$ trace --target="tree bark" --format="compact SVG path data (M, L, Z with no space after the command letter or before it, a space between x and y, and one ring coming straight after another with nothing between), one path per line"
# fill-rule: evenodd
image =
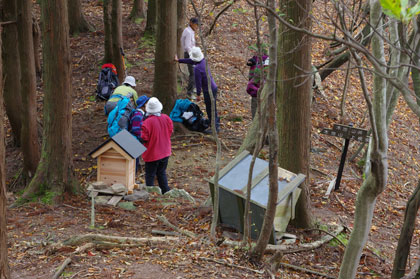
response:
M339 279L350 279L355 277L363 248L366 244L373 217L373 213L377 197L386 188L388 164L387 157L388 142L386 118L387 107L386 94L386 81L383 75L376 73L385 71L385 64L386 66L383 37L382 10L379 0L370 0L370 24L376 27L376 31L372 36L372 55L382 64L375 66L376 71L373 75L373 101L371 102L366 86L360 59L353 52L353 56L357 57L357 63L362 86L369 110L373 139L371 153L371 170L357 194L354 221L354 228L351 234L342 262L340 270Z
M37 77L40 78L42 73L42 71L40 57L39 53L40 41L41 40L40 35L41 32L36 17L33 16L33 23L32 27L33 39L33 46L35 62L35 69Z
M58 202L64 192L72 193L79 190L79 185L74 175L72 157L72 122L71 105L72 91L70 78L71 72L69 40L69 28L67 18L67 0L46 0L41 2L42 27L43 33L44 93L44 123L42 152L41 159L34 177L19 201L19 203L27 201L37 195L53 197L52 202Z
M391 278L400 278L404 276L406 268L408 256L410 251L413 233L414 232L417 215L418 210L420 206L420 180L417 186L407 203L405 212L404 221L399 238L394 260L392 273Z
M104 54L103 63L112 63L113 59L111 58L113 57L112 52L112 41L111 12L112 8L111 7L111 0L103 0L103 11L104 33Z
M145 34L151 36L155 34L157 26L157 12L158 0L150 0L148 1L147 18L145 30Z
M32 2L25 0L17 0L18 14L17 20L18 24L18 28L19 50L21 74L21 93L23 109L22 112L22 124L21 143L24 162L23 173L25 178L28 179L32 178L35 173L40 157L40 149L38 139L37 112L36 89L36 83L35 62L33 45L33 29L32 6Z
M136 21L136 19L144 19L146 16L145 4L144 0L134 0L133 6L130 14L129 17L132 21Z
M185 27L186 21L186 0L177 0L177 53L178 57L183 57L184 53L182 49L181 43L181 39L182 33Z
M82 9L81 0L68 0L68 10L69 26L69 30L70 34L85 33L83 32L93 31L94 27L90 24L88 22L85 18L83 14Z
M309 157L311 125L311 113L310 109L311 99L311 80L307 74L311 72L310 37L302 33L291 30L280 24L279 33L279 45L278 50L279 54L278 61L279 65L277 89L279 148L279 166L295 173L303 173L307 178L301 186L302 190L301 194L296 206L296 217L294 222L297 227L308 228L312 226L313 220L311 212L311 208L309 188ZM311 9L311 1L291 1L285 0L280 2L280 6L284 8L283 13L287 15L292 22L296 22L296 25L309 30L311 25L309 13Z
M116 66L119 81L121 85L125 77L125 68L123 58L121 51L123 50L122 27L122 5L121 0L112 0L111 24L112 34L112 63Z
M163 103L163 111L168 114L171 111L177 97L176 76L176 63L174 63L174 51L176 48L177 42L176 33L177 11L177 1L170 1L158 0L158 17L160 18L157 31L156 41L155 62L155 66L153 90L153 95L157 97Z
M251 252L251 260L253 261L260 262L263 256L273 230L273 225L275 216L278 193L278 161L279 139L276 127L277 123L276 102L276 88L277 62L277 31L275 17L270 13L268 16L268 20L270 32L270 43L269 54L270 60L269 71L266 84L268 95L267 94L268 112L268 128L269 150L269 192L266 211L264 217L263 223L259 237L255 247ZM270 0L266 3L273 9L275 8L275 4L274 0Z
M3 99L3 79L0 79L0 278L5 279L10 278L10 272L8 264L7 225L7 220L6 218L7 214L6 205L7 201L6 196L6 185L5 180L6 176L5 167L5 132L4 128L5 124L4 122ZM1 56L2 48L1 48L3 35L0 39L0 77L2 77L2 54ZM0 33L2 33L2 28L0 25Z
M3 45L2 50L3 58L3 74L2 78L4 82L4 102L7 114L13 133L15 145L20 146L21 140L22 118L22 103L20 85L20 61L18 49L18 38L17 23L12 24L8 24L3 27L2 37ZM17 5L16 0L2 0L2 9L0 9L1 17L3 21L16 21L17 17Z

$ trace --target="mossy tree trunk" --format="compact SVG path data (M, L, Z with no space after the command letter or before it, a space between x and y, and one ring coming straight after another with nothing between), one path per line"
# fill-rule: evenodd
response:
M68 0L68 10L69 26L69 30L70 34L74 34L86 32L95 30L94 29L94 28L85 18L83 14L82 9L81 0Z
M104 33L104 54L103 63L111 63L113 55L112 54L112 37L111 16L111 11L112 9L111 4L111 0L103 0L103 11Z
M33 35L32 1L22 0L17 0L18 14L17 19L18 27L19 50L21 74L21 93L23 109L22 112L22 121L21 144L24 162L23 174L28 181L35 173L40 157L40 148L38 138L37 111L36 90L36 79L33 37Z
M177 40L176 32L177 14L177 1L170 1L158 0L158 17L160 18L157 31L155 57L155 66L153 90L153 95L159 98L163 105L163 111L168 114L171 110L177 97L176 76L176 63L174 63L174 50L176 50Z
M129 18L133 21L140 18L141 19L147 18L146 17L146 13L145 4L144 0L134 0L132 9L130 13Z
M148 0L147 17L145 30L145 34L149 36L153 36L155 34L157 26L157 10L158 0Z
M8 264L7 225L7 220L6 218L7 214L6 205L7 201L6 196L6 185L5 180L6 176L5 167L5 133L4 126L5 126L3 106L3 81L4 80L0 79L0 278L5 279L10 278L10 272ZM0 78L2 74L1 43L2 45L1 36L0 38ZM2 33L2 27L0 24L0 33Z
M112 0L111 24L112 36L112 62L115 66L117 70L118 76L120 83L122 83L125 77L125 68L123 58L121 52L123 48L122 29L122 4L121 0Z
M2 78L4 82L4 102L7 114L13 133L15 145L19 146L21 142L22 116L22 103L20 85L20 63L18 47L18 38L17 23L12 24L8 24L3 27L2 37L3 45L2 49L3 59L3 74ZM16 0L1 0L2 8L0 10L1 16L1 20L5 22L10 21L16 21L17 17L17 5Z
M34 197L34 195L43 195L52 198L54 202L58 202L64 192L77 192L79 185L74 174L72 158L72 125L71 102L72 91L70 78L71 74L69 39L69 30L67 18L67 0L45 0L41 2L41 10L43 38L44 86L44 122L43 139L41 159L34 177L22 196L19 202L23 202Z

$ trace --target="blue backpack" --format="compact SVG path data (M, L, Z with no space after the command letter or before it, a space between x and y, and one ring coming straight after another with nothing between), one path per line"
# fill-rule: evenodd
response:
M130 122L130 116L134 108L131 103L129 98L128 98L123 97L120 101L119 100L117 106L109 113L107 121L108 125L108 132L110 137L112 137L122 130L125 129L127 130Z

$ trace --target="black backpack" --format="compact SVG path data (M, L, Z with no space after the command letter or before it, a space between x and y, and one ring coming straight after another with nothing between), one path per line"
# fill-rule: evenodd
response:
M112 71L114 70L110 67L102 67L102 69L99 75L98 84L97 83L96 93L97 97L103 100L108 100L111 95L116 87L119 86L119 81L117 75Z
M203 117L203 113L198 105L194 103L191 103L185 112L192 112L192 116L190 118L186 119L184 117L180 117L183 119L183 124L190 130L195 131L202 132L208 128L209 126L209 120Z

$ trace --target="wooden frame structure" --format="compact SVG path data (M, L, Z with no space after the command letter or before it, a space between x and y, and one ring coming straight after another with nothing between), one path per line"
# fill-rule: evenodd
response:
M227 164L220 172L219 177L219 222L235 229L240 232L243 232L244 220L243 220L246 195L246 187L250 163L252 156L248 151L244 151ZM295 174L282 168L278 168L279 186L273 232L269 243L276 244L275 231L284 232L290 219L294 219L295 213L295 206L301 191L298 187L305 180L306 176L302 174ZM261 230L268 199L268 163L261 159L257 158L254 167L251 185L251 199L250 203L251 219L251 238L257 239ZM212 199L214 195L214 177L208 180Z
M120 183L126 186L129 193L133 191L133 189L139 186L135 183L136 165L136 160L146 149L137 139L126 130L123 130L99 146L89 154L93 158L97 158L97 181L101 181L109 185Z

